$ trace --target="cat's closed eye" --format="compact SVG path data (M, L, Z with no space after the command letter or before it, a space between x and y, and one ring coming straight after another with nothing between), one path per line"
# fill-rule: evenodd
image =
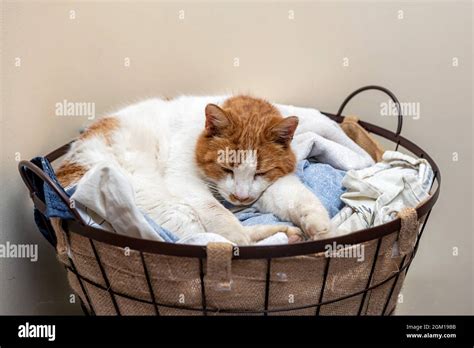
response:
M225 167L221 167L223 171L227 173L232 174L234 173L233 170Z

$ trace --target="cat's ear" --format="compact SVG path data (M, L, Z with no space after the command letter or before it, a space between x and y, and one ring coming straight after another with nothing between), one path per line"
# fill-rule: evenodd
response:
M292 140L297 127L299 121L298 117L294 116L290 116L282 120L277 124L271 128L271 136L273 141L280 144L284 145L288 145Z
M206 118L205 125L205 129L209 137L210 136L214 136L220 134L224 129L230 125L230 121L226 111L214 104L208 104L205 109L205 114Z

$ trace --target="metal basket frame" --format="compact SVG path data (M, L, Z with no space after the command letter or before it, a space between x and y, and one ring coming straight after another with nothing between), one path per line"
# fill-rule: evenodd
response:
M440 192L441 176L437 164L424 150L409 140L401 136L403 117L399 101L392 92L383 87L373 85L360 88L353 92L344 100L336 114L322 112L327 116L340 124L344 119L342 113L345 107L353 97L366 90L378 90L389 96L398 107L398 118L397 131L393 132L364 121L359 121L360 125L369 132L396 143L395 151L401 146L417 156L426 159L432 167L434 174L430 197L416 208L417 216L423 218L412 253L403 257L399 266L399 270L378 283L371 285L380 247L383 237L400 230L401 226L400 218L384 224L339 237L288 245L260 246L239 246L239 253L232 259L267 259L265 291L265 308L257 311L218 310L222 313L267 315L274 312L289 312L314 307L314 315L318 316L322 306L351 298L363 294L357 315L362 315L367 293L395 278L385 302L381 315L391 315L396 307L389 308L398 279L403 272L407 273L418 249L419 243L432 209L438 198ZM108 292L117 315L121 315L116 296L154 305L156 315L160 315L159 307L165 307L196 312L200 312L205 315L216 310L206 308L206 297L204 283L204 259L206 259L206 246L185 245L140 239L116 234L91 227L84 223L79 214L71 204L68 196L37 166L29 161L21 161L18 167L22 178L30 192L30 196L52 234L56 234L45 215L45 204L34 189L27 172L31 172L41 180L48 184L68 206L75 219L62 221L62 227L67 234L76 233L89 239L90 244L104 281L106 287L78 273L73 260L69 256L69 265L64 267L76 276L85 298L86 307L81 298L81 305L85 315L95 315L94 308L83 283L87 283ZM320 253L324 251L327 244L337 243L353 245L377 239L377 244L366 287L359 291L334 299L322 301L331 258L327 256L319 299L316 303L288 308L268 309L271 265L273 258L279 258ZM156 302L143 252L165 255L186 257L199 259L201 287L202 308L195 308L165 304ZM151 301L144 300L113 291L97 250L94 241L98 241L123 248L127 247L140 253ZM70 148L71 142L44 156L51 162L63 156ZM436 180L436 189L432 190Z

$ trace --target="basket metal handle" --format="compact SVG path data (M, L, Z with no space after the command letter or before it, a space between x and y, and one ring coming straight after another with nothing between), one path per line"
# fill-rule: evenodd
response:
M65 203L69 210L78 221L84 222L75 208L71 207L71 202L69 198L59 186L40 168L31 162L23 160L19 162L18 168L23 181L29 190L30 196L34 203L37 209L45 216L46 211L46 207L45 202L42 201L35 190L33 185L27 175L27 171L30 171L40 179L51 187L61 200Z
M351 99L360 93L367 90L377 90L382 92L389 96L395 104L397 108L398 114L398 120L397 129L395 134L398 136L401 134L403 123L403 117L402 112L399 101L395 95L391 91L386 88L380 86L374 85L370 85L368 86L362 87L356 90L347 96L339 108L338 113L337 111L337 116L341 116L342 113L345 107Z

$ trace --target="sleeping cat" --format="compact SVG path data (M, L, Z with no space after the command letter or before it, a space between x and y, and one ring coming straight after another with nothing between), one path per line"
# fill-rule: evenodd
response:
M330 230L329 214L317 198L295 176L296 157L291 148L291 141L298 124L298 118L294 116L284 118L274 106L267 101L247 96L221 97L196 97L184 96L171 100L152 99L129 106L110 116L101 118L92 124L72 145L57 173L58 179L64 187L77 183L84 174L95 165L104 164L115 166L125 173L133 186L137 206L160 225L182 238L191 233L214 232L239 245L248 245L281 231L287 234L291 243L302 239L302 232L310 239L325 238ZM269 212L286 221L290 221L301 228L282 225L267 225L243 226L231 212L223 206L218 198L222 198L236 206L254 205L262 212Z

